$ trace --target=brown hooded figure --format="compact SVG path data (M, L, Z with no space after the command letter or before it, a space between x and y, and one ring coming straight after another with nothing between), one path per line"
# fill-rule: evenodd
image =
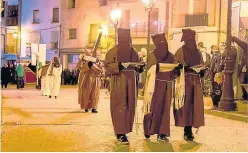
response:
M94 63L80 59L79 64L78 62L77 67L80 71L78 82L78 88L79 86L78 93L78 102L80 105L82 110L84 108L87 113L89 109L92 109L92 113L97 113L97 108L99 100L100 91L101 81L101 75L102 69L99 63ZM92 56L92 50L91 48L87 48L85 52L85 55L88 56Z
M149 138L149 136L154 134L158 134L158 137L157 135L158 140L168 141L167 136L170 136L170 110L172 95L172 88L174 78L175 80L176 74L175 76L175 71L171 71L169 72L157 72L156 76L155 89L152 99L151 104L151 113L149 113L144 116L144 130L146 138ZM165 33L161 33L163 34L158 34L151 37L156 48L153 52L149 54L148 59L148 68L149 70L151 66L158 64L156 63L169 63L167 64L175 63L174 55L169 52L168 49L168 45L167 41L165 37Z
M185 127L184 130L184 139L187 140L191 140L191 142L194 138L192 132L192 127L198 128L199 127L204 126L204 111L203 94L201 86L200 77L200 76L204 76L203 75L201 71L201 75L192 70L190 67L200 65L202 64L202 58L199 51L197 49L195 38L196 32L190 29L183 29L182 31L183 33L182 40L185 44L180 48L177 51L175 55L176 60L180 63L184 65L185 71L185 91L184 106L178 110L174 108L175 125L178 126Z
M105 59L105 67L108 74L110 74L110 106L112 121L115 133L117 135L117 139L124 143L128 143L127 139L126 134L132 131L134 121L135 111L138 93L138 73L143 71L143 67L129 66L125 68L122 63L133 62L140 62L137 51L131 46L131 38L129 29L118 29L118 45L110 50L108 52Z

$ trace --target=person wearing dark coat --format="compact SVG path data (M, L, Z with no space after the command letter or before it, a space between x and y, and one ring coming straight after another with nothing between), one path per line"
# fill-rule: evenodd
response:
M7 64L5 64L3 68L2 66L1 73L1 81L2 79L1 84L3 90L4 86L6 89L10 80L10 70Z
M204 77L205 70L201 69L198 71L194 68L203 66L203 63L202 57L197 48L195 37L196 35L195 31L188 29L183 29L182 31L183 33L181 41L184 41L184 45L180 48L179 48L175 54L175 59L180 63L184 65L185 75L185 88L184 95L182 100L183 106L177 109L174 102L174 111L175 125L177 126L184 127L184 139L187 141L193 141L194 137L192 131L192 127L198 128L205 125L204 114L204 109L203 94L201 82L201 78Z

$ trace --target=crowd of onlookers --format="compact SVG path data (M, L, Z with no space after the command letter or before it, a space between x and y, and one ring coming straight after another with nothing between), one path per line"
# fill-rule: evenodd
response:
M24 78L25 72L24 67L20 62L19 65L18 63L16 67L15 64L4 64L4 65L1 69L1 85L2 89L8 87L8 84L15 84L17 85L17 89L23 89L24 87Z
M69 69L71 70L67 69L64 69L62 73L62 84L67 85L77 85L79 74L79 69L73 68L75 69Z

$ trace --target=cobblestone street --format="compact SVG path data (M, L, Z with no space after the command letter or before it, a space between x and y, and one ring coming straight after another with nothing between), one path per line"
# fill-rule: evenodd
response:
M195 142L187 142L183 140L183 129L175 126L172 112L171 115L171 135L169 143L165 143L157 142L156 136L152 136L150 140L145 140L143 134L143 115L141 109L142 105L142 101L138 101L136 117L136 121L134 125L133 132L128 135L130 145L123 145L117 142L114 134L110 114L109 105L109 97L105 94L105 90L101 92L98 114L86 113L80 109L77 100L77 90L76 86L62 86L58 99L50 99L41 95L39 90L35 90L33 86L29 86L23 90L18 90L11 85L10 89L6 89L2 90L3 99L2 100L2 143L1 150L4 151L89 151L158 151L162 152L169 151L241 151L248 152L248 124L243 122L231 120L209 115L205 115L206 126L200 128L198 132L194 128Z

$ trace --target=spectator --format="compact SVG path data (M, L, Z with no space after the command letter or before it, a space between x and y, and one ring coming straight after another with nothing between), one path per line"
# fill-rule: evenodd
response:
M212 47L213 55L210 66L211 79L212 89L211 96L213 103L213 109L217 109L218 108L218 104L220 101L220 100L222 93L222 84L218 83L214 81L215 79L216 74L221 74L221 73L223 69L222 62L221 64L222 59L221 54L217 46Z
M19 63L16 70L17 72L17 89L23 89L24 87L24 68L21 63Z
M4 64L4 67L2 67L1 72L1 82L2 90L4 87L7 88L7 86L10 80L10 69L7 64Z

